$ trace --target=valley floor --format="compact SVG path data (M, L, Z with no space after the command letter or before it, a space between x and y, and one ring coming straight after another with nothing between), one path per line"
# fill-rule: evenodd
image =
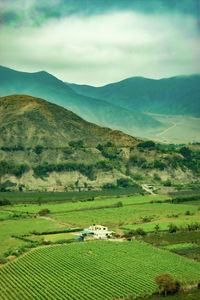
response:
M1 197L7 198L11 201L11 205L0 206L0 261L2 265L0 272L2 279L1 291L6 299L29 299L33 285L37 285L37 296L47 294L49 299L55 298L52 284L62 268L65 275L70 271L70 280L74 282L74 287L69 287L63 276L60 284L56 280L55 285L56 291L60 285L59 295L60 299L76 299L82 293L82 299L120 299L120 297L132 295L151 294L156 291L155 276L164 273L170 273L181 282L181 286L196 285L200 280L200 212L199 208L200 200L200 194L179 198L179 202L172 201L172 195L167 194L143 195L131 194L114 197L95 196L93 200L82 198L78 201L78 192L76 199L67 197L67 193L43 193L44 202L37 201L39 193L21 193L21 203L16 199L20 199L20 193L1 193ZM109 243L105 241L98 241L90 242L86 237L83 243L78 242L78 237L82 235L80 231L93 224L102 224L115 233ZM98 269L102 267L104 275L104 283L100 282L100 274L92 273L91 265ZM14 283L11 279L17 273L21 274L22 281ZM83 280L77 260L86 273ZM187 291L190 300L198 291ZM29 289L27 290L23 281L28 279ZM99 288L95 290L91 285L92 280ZM47 264L45 258L48 253L51 257ZM66 250L70 255L70 262L65 256ZM169 297L169 299L174 299L183 293ZM43 279L40 286L40 271ZM158 295L148 299L159 299ZM155 265L159 256L160 264ZM136 265L131 260L135 256ZM100 290L99 281L104 288ZM37 269L37 278L33 275ZM77 289L77 282L82 285ZM16 285L16 294L15 289L9 290ZM145 271L147 264L149 272ZM131 238L133 242L126 242ZM65 272L64 265L68 266ZM70 291L68 296L66 288ZM30 262L25 260L30 258ZM140 272L144 268L144 273Z

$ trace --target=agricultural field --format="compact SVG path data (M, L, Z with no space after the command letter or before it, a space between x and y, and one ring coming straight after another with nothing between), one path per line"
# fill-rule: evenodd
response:
M8 199L11 203L15 204L20 203L38 203L38 201L46 203L53 202L68 202L75 201L86 200L93 197L104 197L108 198L114 196L133 195L139 192L137 188L133 187L127 187L126 189L122 188L118 188L93 191L67 192L0 192L0 198L4 198Z
M195 215L188 218L184 216L183 215L178 218L168 218L168 220L164 219L147 223L137 224L129 225L125 225L121 226L121 229L128 230L136 230L137 228L141 228L146 232L154 232L157 225L159 226L159 231L167 231L169 228L170 224L174 224L178 227L186 228L188 224L196 223L200 223L200 214L196 215Z
M142 221L142 218L148 218L153 219L157 221L164 218L169 218L169 222L172 222L171 217L178 214L184 216L184 220L188 217L184 215L188 210L192 214L194 214L194 217L189 215L188 220L191 217L196 220L200 218L200 212L196 206L192 205L171 204L167 203L154 203L146 204L139 204L135 205L112 208L108 208L92 210L72 212L70 213L65 212L56 214L52 214L54 218L62 222L66 222L70 224L74 227L86 227L94 223L99 224L103 224L107 226L115 227L125 225L131 225L138 221Z
M156 291L155 275L168 272L185 284L200 280L200 274L198 261L200 261L200 230L171 233L167 232L171 223L179 227L185 228L190 224L200 223L200 212L198 204L198 199L191 203L187 201L178 204L170 203L171 199L169 195L131 195L111 197L97 196L93 199L64 199L64 193L55 193L54 197L49 192L43 195L45 201L34 201L32 192L26 202L25 197L28 193L8 193L12 199L10 205L0 206L0 263L5 264L0 267L0 281L6 282L10 277L8 287L2 283L3 299L41 299L46 294L48 299L105 299L118 298L130 295L135 295L151 294ZM86 241L82 243L77 243L77 237L81 234L68 231L86 228L92 224L101 224L120 235L141 228L146 232L146 236L135 236L135 240L131 242L124 242L110 241ZM17 203L19 194L23 195L23 203ZM48 208L47 214L39 216L39 212ZM151 266L156 256L159 266ZM159 231L155 232L155 225L159 225ZM57 194L59 194L60 200L56 200ZM36 296L31 296L34 291ZM50 200L46 199L50 194ZM16 290L16 296L12 291ZM33 288L36 283L36 290ZM138 270L143 270L139 274ZM18 280L18 275L22 280Z
M55 203L51 203L51 200L49 203L33 204L20 204L10 205L5 207L4 205L1 209L6 210L18 212L23 212L32 214L36 214L42 209L47 208L49 209L51 213L59 213L76 211L81 210L85 210L96 209L105 207L106 208L110 206L112 207L113 206L119 202L122 202L123 206L148 203L157 201L161 202L166 200L170 198L169 197L161 195L152 196L150 195L147 195L143 196L138 196L126 197L106 199L98 199L98 196L95 200L91 201L79 201L73 202Z
M4 257L3 256L6 251L12 250L12 251L16 250L20 247L26 245L27 243L21 240L12 237L12 235L22 235L27 234L35 230L36 231L54 230L60 228L65 228L66 230L66 226L53 222L49 220L41 219L36 218L38 219L31 218L33 219L11 220L7 220L0 222L0 257Z
M145 243L137 241L120 243L116 242L98 242L76 243L69 245L64 245L39 248L34 250L0 268L0 282L2 299L75 299L87 299L87 300L119 298L130 295L138 295L151 294L156 291L155 276L164 272L168 272L183 284L191 284L200 281L200 264L169 252L155 248ZM152 266L152 261L156 262Z

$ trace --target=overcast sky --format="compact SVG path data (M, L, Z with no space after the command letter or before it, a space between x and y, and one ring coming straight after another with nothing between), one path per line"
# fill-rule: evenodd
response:
M117 81L134 76L142 76L152 78L160 78L178 75L200 73L200 58L199 54L200 40L200 30L198 17L200 13L198 5L199 0L100 0L45 0L41 1L31 0L0 0L1 17L0 30L0 64L21 71L33 72L44 70L64 81L98 86Z

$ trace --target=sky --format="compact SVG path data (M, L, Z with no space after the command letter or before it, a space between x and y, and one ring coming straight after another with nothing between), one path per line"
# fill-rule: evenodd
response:
M200 0L93 0L0 0L0 65L21 71L34 72L44 70L64 81L99 86L118 81L129 77L140 76L156 79L180 75L186 75L200 73Z

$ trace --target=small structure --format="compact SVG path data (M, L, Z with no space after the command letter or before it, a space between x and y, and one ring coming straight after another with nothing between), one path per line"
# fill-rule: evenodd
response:
M114 232L112 231L108 231L108 228L104 226L100 225L92 224L94 225L92 225L88 228L83 231L83 235L84 234L92 236L97 239L105 239L111 237Z

